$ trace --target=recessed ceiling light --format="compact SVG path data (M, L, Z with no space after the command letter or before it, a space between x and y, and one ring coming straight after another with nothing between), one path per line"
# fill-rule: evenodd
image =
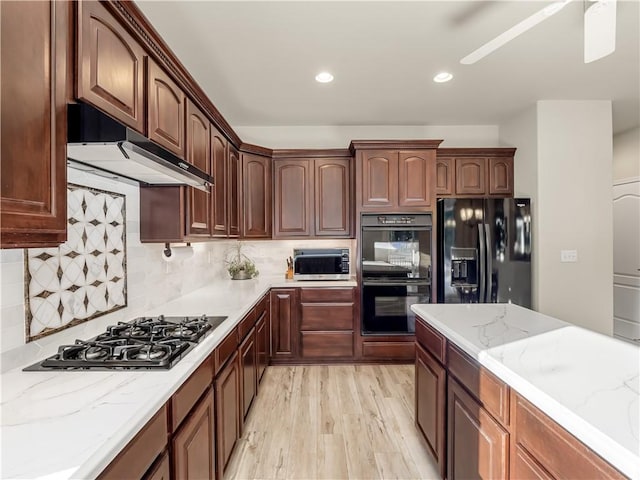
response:
M442 72L433 77L433 81L437 83L442 83L450 81L453 77L452 73L446 72Z
M315 80L320 83L328 83L332 81L333 81L334 77L331 73L327 72L321 72L315 76Z

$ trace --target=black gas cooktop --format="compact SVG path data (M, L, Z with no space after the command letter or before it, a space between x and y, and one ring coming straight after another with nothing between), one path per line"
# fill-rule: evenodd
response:
M107 327L105 332L88 341L78 340L74 344L60 346L56 354L23 370L26 371L69 370L96 370L169 369L200 342L203 338L224 321L227 317L202 316L198 317L161 317L142 317L129 322L123 322Z

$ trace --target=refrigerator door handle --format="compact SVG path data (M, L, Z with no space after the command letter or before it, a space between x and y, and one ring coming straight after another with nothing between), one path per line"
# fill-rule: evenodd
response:
M489 224L485 224L486 255L486 280L487 284L486 289L487 291L486 300L487 304L492 302L492 292L493 288L492 281L492 247L491 234Z
M485 239L484 224L479 223L478 226L479 233L478 237L479 251L479 266L478 270L479 282L479 292L478 303L485 303L485 269L486 265L485 256L486 255L485 248Z

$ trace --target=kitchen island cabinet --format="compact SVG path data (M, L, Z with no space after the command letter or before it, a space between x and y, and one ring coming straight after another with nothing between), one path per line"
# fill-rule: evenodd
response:
M627 387L629 379L638 379L640 352L638 347L592 332L511 304L479 304L475 305L415 305L411 308L417 315L417 348L428 352L445 371L447 378L447 469L442 478L465 478L479 476L483 478L640 478L640 445L633 433L637 417L627 415L629 405L637 404L640 399L639 391ZM429 411L432 419L443 412L434 399L438 394L437 382L424 383L420 378L424 369L416 364L416 381L425 386L416 390L416 420L420 426L425 415L421 411ZM431 450L433 429L421 428ZM602 409L598 397L607 391L607 409ZM434 455L440 464L441 459L435 451ZM418 335L423 330L430 335Z

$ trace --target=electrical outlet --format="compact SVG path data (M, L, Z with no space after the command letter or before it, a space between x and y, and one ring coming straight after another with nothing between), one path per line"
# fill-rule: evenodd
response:
M577 250L561 250L560 255L560 261L564 263L573 263L578 261L578 254Z

